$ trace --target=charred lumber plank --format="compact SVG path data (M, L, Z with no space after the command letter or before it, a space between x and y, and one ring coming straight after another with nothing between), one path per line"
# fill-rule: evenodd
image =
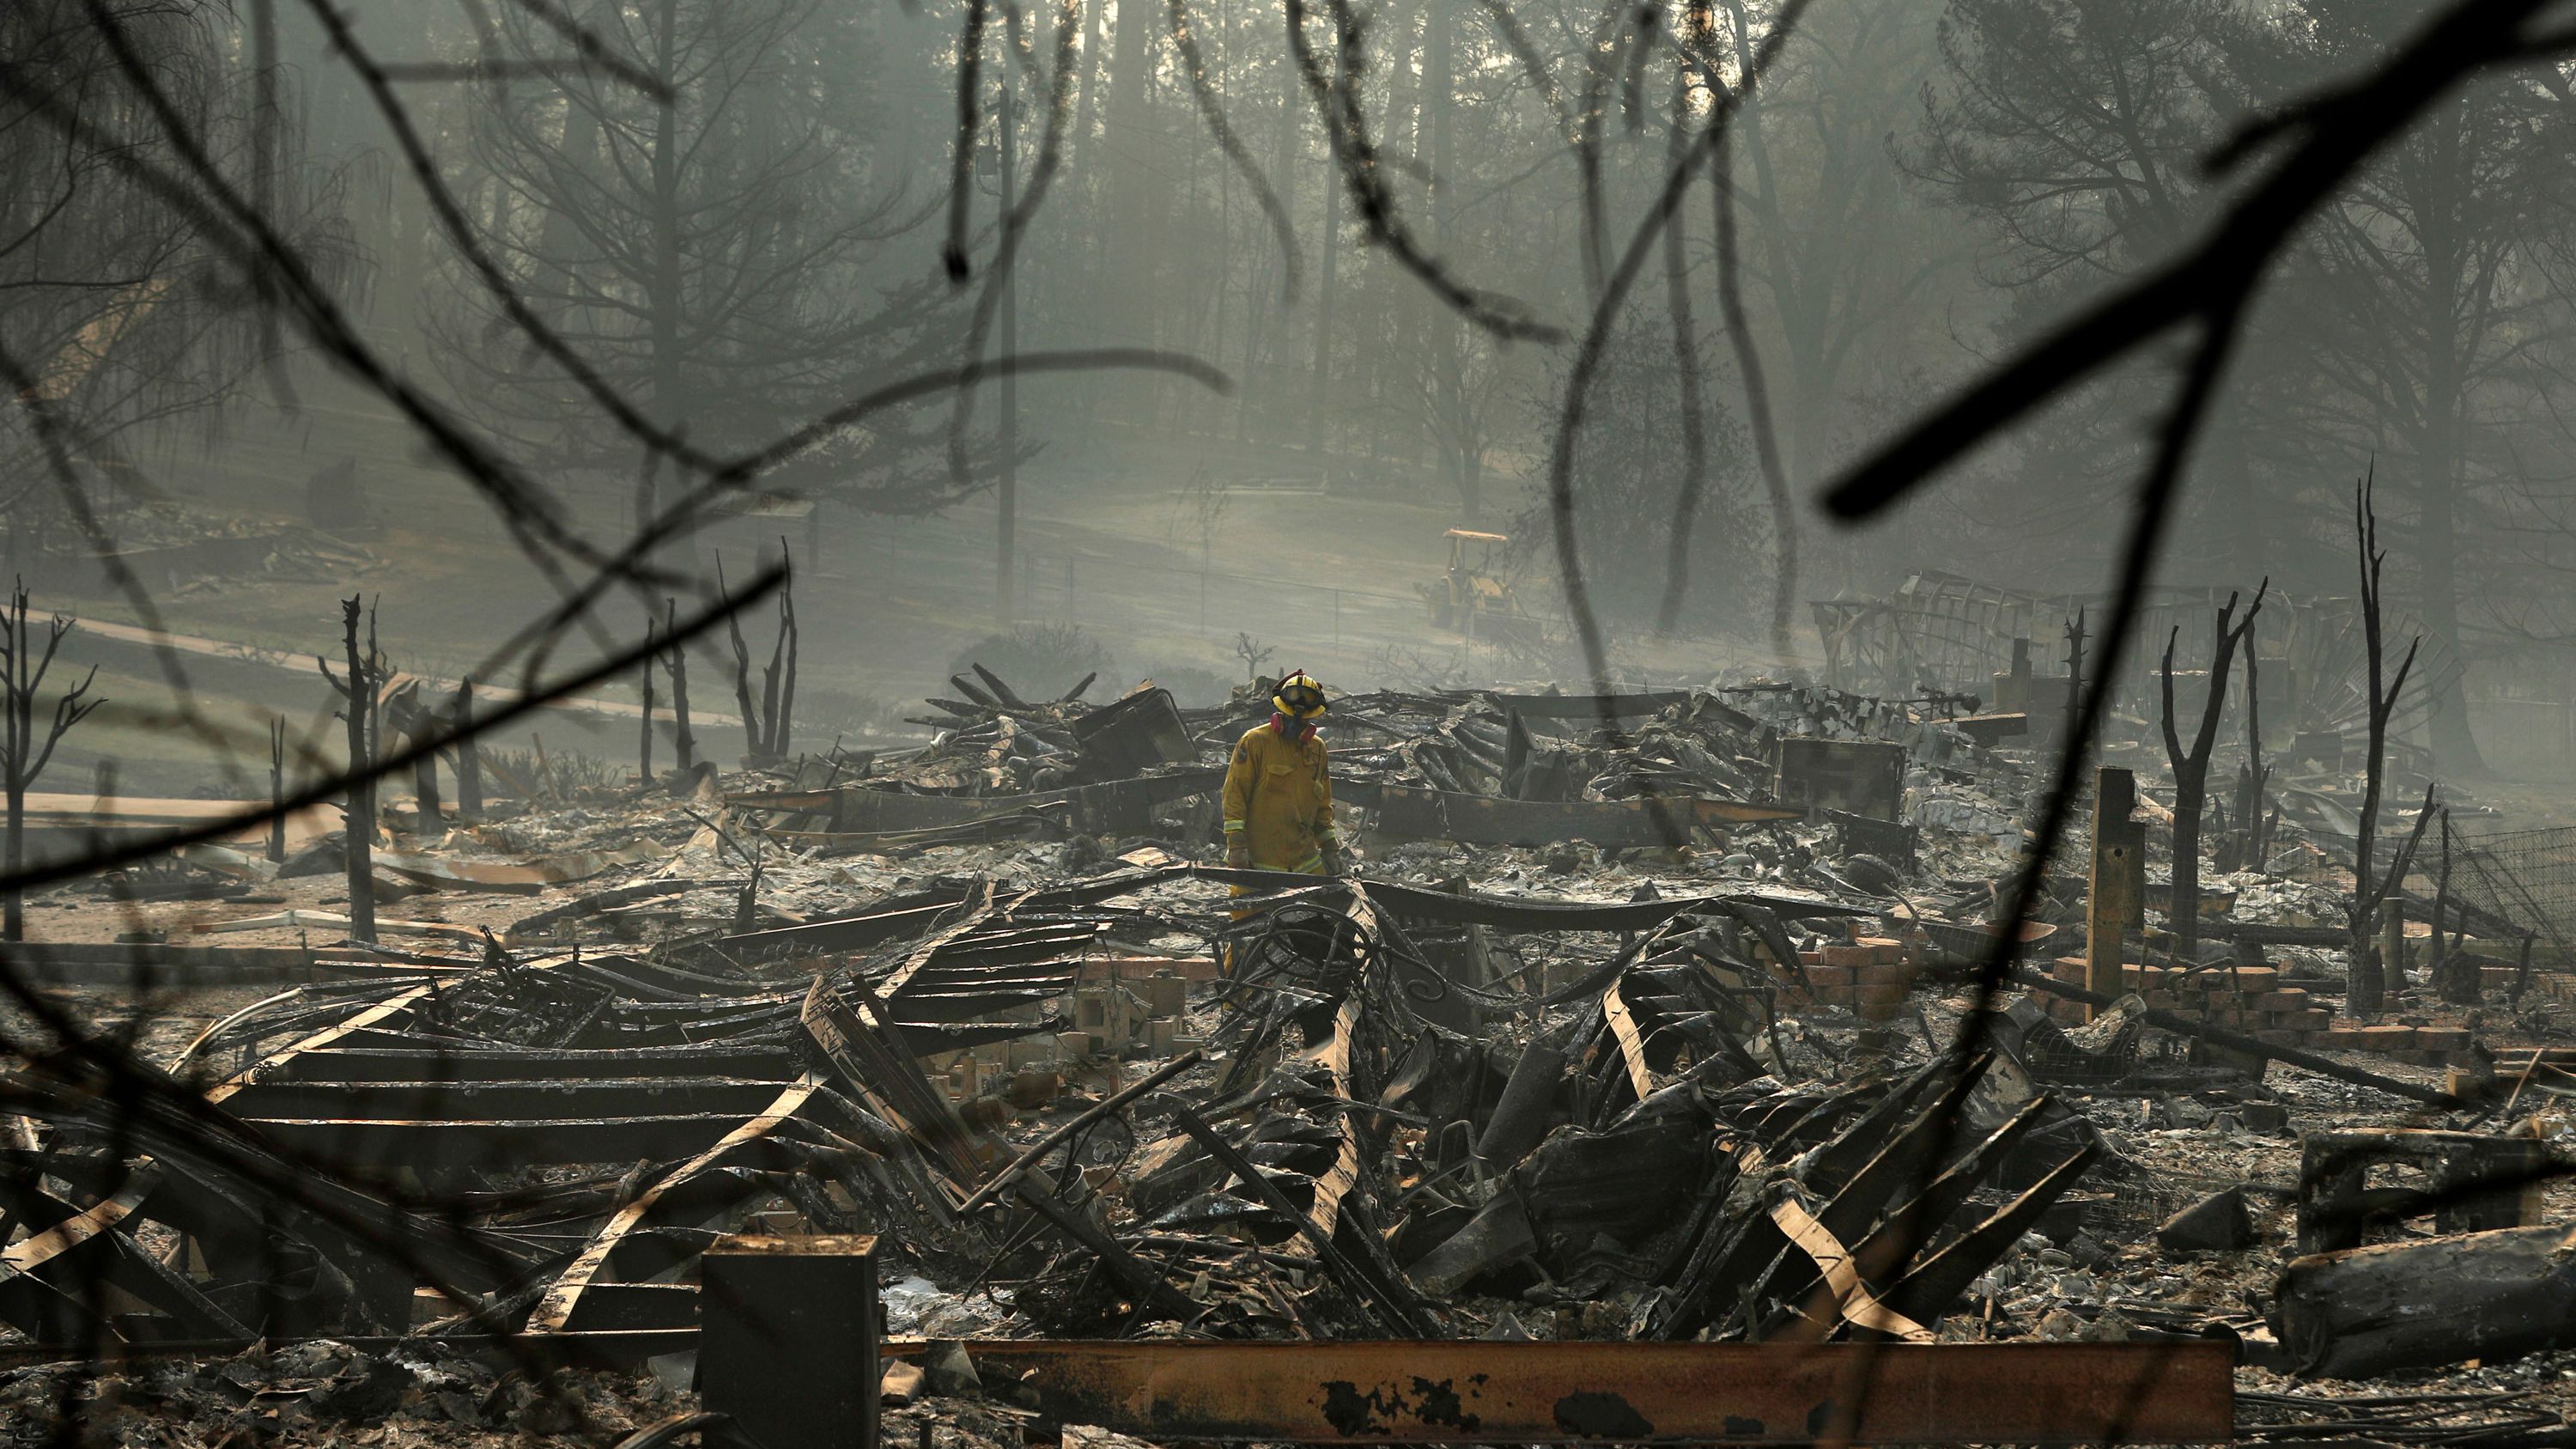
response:
M1853 1416L1847 1442L1888 1445L2010 1442L2043 1445L2226 1443L2234 1437L2233 1352L2230 1343L1829 1345L1564 1341L1095 1342L971 1340L966 1346L984 1373L1012 1376L1036 1391L1044 1421L1093 1425L1156 1442L1231 1441L1343 1444L1667 1442L1731 1445L1806 1445L1839 1416Z
M590 1284L581 1295L567 1333L611 1332L645 1330L695 1330L699 1321L699 1289L694 1283L595 1283Z
M422 1169L502 1168L684 1159L721 1140L744 1120L741 1113L723 1113L595 1118L451 1120L376 1119L243 1119L262 1138L290 1151L323 1160L351 1176L373 1176L407 1167Z
M474 1083L435 1079L364 1082L261 1082L245 1088L230 1099L229 1108L244 1118L441 1121L454 1122L527 1119L622 1118L687 1115L745 1118L756 1114L777 1095L780 1079L651 1077L647 1078L591 1078Z
M111 1342L117 1337L92 1316L85 1280L103 1277L115 1251L114 1236L151 1193L156 1176L148 1162L141 1164L118 1192L8 1247L0 1256L0 1265L9 1271L0 1277L0 1318L40 1341L67 1342L92 1332Z
M583 1293L602 1272L623 1242L642 1228L674 1190L716 1165L735 1150L772 1133L805 1108L822 1084L820 1076L810 1074L783 1088L763 1113L738 1125L707 1149L659 1179L606 1221L539 1300L527 1323L531 1333L558 1334L566 1332Z
M1003 706L1015 711L1028 712L1032 707L1022 698L996 673L979 663L972 663L970 667Z
M1877 1286L1901 1275L1900 1270L1968 1200L1970 1196L2038 1120L2047 1105L2046 1098L2033 1098L1913 1197L1885 1217L1852 1247L1852 1265L1866 1283ZM1807 1318L1817 1320L1812 1293ZM1847 1295L1835 1288L1832 1297L1848 1302ZM1770 1339L1779 1335L1767 1331L1756 1336ZM1831 1206L1840 1207L1840 1197Z
M2099 1142L2089 1142L2013 1200L1912 1268L1884 1298L1891 1309L1918 1323L1936 1323L1980 1273L1993 1264L2101 1154Z
M861 980L847 979L845 993L827 973L817 977L801 1009L800 1024L808 1040L830 1061L845 1086L927 1151L929 1162L945 1179L940 1186L951 1193L951 1203L969 1195L962 1185L980 1176L980 1158L974 1138L941 1089L934 1088L924 1076L916 1058L888 1017L886 1007Z
M949 678L950 685L975 703L975 713L985 715L1001 712L1006 707L1001 701L988 694L976 684L967 680L963 674L952 674ZM952 703L933 698L930 702L945 707ZM967 711L952 709L953 713L967 713Z
M1826 1289L1803 1315L1792 1322L1792 1332L1777 1336L1812 1343L1829 1336L1844 1323L1912 1343L1931 1342L1933 1335L1924 1326L1891 1309L1878 1298L1865 1278L1855 1254L1828 1226L1790 1195L1784 1193L1772 1202L1769 1215L1790 1243L1813 1264ZM1829 1318L1821 1309L1828 1302L1834 1311Z
M346 1041L363 1031L380 1028L406 1021L419 1004L432 994L433 986L421 985L393 995L333 1025L287 1046L207 1093L208 1100L219 1105L261 1076L283 1068L303 1052L323 1049Z

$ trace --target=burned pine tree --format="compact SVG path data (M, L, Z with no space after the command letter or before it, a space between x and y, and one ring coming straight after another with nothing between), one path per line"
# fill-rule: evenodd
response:
M2236 651L2241 644L2251 650L2250 637L2268 590L2268 577L2240 621L2233 619L2238 597L2233 592L2216 613L2213 650L2204 708L2190 749L2184 748L2177 729L2174 683L2174 658L2179 625L2171 632L2162 662L2163 736L2174 780L2172 871L2168 919L2174 938L2173 955L2186 965L2195 959L2199 940L2199 882L2202 820L2206 805L2209 763L2225 709L2226 687Z
M79 685L58 698L39 744L35 700L64 638L76 624L72 617L55 615L40 645L31 636L29 622L30 596L22 580L14 584L6 612L0 614L0 696L0 708L5 708L5 737L0 737L0 782L6 789L5 871L14 880L23 869L25 800L29 789L46 769L61 739L105 702L87 697L96 673L94 665ZM13 884L5 895L5 919L0 921L0 937L13 942L24 939L23 892Z

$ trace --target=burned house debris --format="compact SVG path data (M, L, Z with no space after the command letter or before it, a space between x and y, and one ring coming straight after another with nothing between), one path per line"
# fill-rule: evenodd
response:
M2169 1442L2281 1434L2344 1412L2298 1381L2513 1360L2565 1344L2548 969L2484 965L2476 1016L2411 983L2393 1020L2363 1025L2338 1012L2333 837L2274 818L2272 866L2213 877L2199 900L2201 955L2173 957L2155 776L2107 769L2091 878L2054 864L1997 997L1977 1001L1994 898L2033 864L2010 822L2030 798L2033 757L1961 727L1950 709L1771 682L1591 698L1481 690L1337 698L1338 795L1365 824L1357 874L1328 879L1211 864L1220 753L1264 696L1188 710L1149 684L1093 707L1089 680L1038 702L982 669L954 680L930 743L484 805L490 817L387 836L383 944L332 940L346 916L217 897L195 941L23 947L20 969L61 982L256 992L142 1069L63 1041L13 1074L8 1323L28 1365L78 1355L138 1365L188 1355L280 1375L284 1344L326 1345L331 1373L264 1394L326 1423L357 1393L465 1432L516 1421L494 1373L617 1385L657 1371L758 1439L862 1443L879 1413L974 1435L1083 1424L1150 1439L1797 1440L1836 1424L1878 1441ZM2520 1387L2452 1399L2430 1422L2480 1444L2555 1417ZM2517 917L2464 892L2438 897L2449 953L2494 952ZM176 867L206 881L335 882L207 848ZM875 1366L884 1384L820 1418L795 1381ZM1920 1389L1845 1401L1834 1378L1876 1358ZM1962 1389L2021 1376L2060 1387L2013 1406ZM2335 778L2288 766L2278 788L2335 800ZM1335 1360L1332 1345L1387 1340L1402 1351ZM1346 1383L1317 1407L1294 1384Z
M2576 1445L2576 431L2576 66L2565 0L1695 0L1546 15L1516 0L1227 4L10 0L0 11L0 1201L0 1446L736 1449L1191 1449L1205 1445Z

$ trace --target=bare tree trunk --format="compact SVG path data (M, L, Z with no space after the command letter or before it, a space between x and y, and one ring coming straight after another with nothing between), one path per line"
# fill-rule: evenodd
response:
M466 734L455 746L458 809L459 817L469 819L482 815L484 809L480 775L479 742L472 734ZM453 722L460 732L470 729L473 713L473 685L471 677L463 678L453 709Z
M2175 782L2172 867L2168 922L2175 939L2174 956L2186 965L2196 961L2199 938L2198 918L2201 821L2207 800L2208 768L2223 715L2227 682L2237 646L2249 636L2268 590L2268 579L2240 623L2232 620L2238 597L2233 594L2217 614L2206 701L2192 747L2184 749L2176 724L2173 671L2178 625L2169 637L2162 664L2164 738Z
M768 670L766 694L769 710L769 752L775 757L785 758L790 748L799 641L799 631L793 604L793 576L791 571L783 581L779 601L779 641Z
M2446 806L2440 818L2441 860L2431 918L2428 974L2442 1000L2453 1005L2472 1006L2479 1004L2483 995L2482 971L2475 958L2453 950L2445 932L2449 929L2449 894L2452 876L2451 830Z
M652 715L655 701L654 680L656 667L652 657L652 645L655 623L649 616L645 644L647 654L641 682L642 704L639 738L639 780L648 787L653 781L653 724Z
M1117 340L1148 347L1159 342L1164 297L1154 259L1162 255L1160 229L1167 218L1172 160L1164 146L1152 97L1155 71L1161 60L1151 0L1121 0L1117 10L1103 107L1106 133L1102 172L1107 209L1100 230L1105 245L1094 302ZM1161 390L1147 378L1117 379L1105 374L1116 417L1139 422L1150 420Z
M5 729L0 729L0 783L5 783L6 809L5 843L0 845L0 867L14 883L24 866L24 814L26 793L48 765L60 740L104 701L84 699L97 676L94 666L81 683L57 700L44 742L36 742L35 698L74 620L53 615L41 653L34 649L28 626L29 596L22 580L14 582L5 609L0 609L0 714L5 714ZM12 942L24 939L23 890L13 883L0 901L0 937ZM99 793L107 794L113 786L102 782Z
M665 632L673 641L665 657L672 684L672 705L675 723L675 769L684 773L693 768L696 761L695 743L689 720L685 650L678 641L676 626L676 600L666 600L668 611Z
M2240 773L2237 800L2242 847L2240 857L2242 868L2261 870L2270 856L2266 801L2269 771L2263 762L2263 740L2259 711L2259 637L2247 642L2245 657L2248 757Z
M746 733L746 755L755 762L767 752L761 713L755 705L751 684L751 661L748 645L741 630L738 612L729 612L726 619L729 642L733 657L733 686L740 718ZM1007 578L1009 566L1006 559L1000 571ZM719 582L722 589L722 571L719 557Z
M2385 999L2386 979L2374 938L2378 905L2391 892L2404 867L2394 860L2387 880L2375 884L2371 876L2374 838L2383 798L2388 724L2422 640L2412 641L2392 681L2386 677L2383 655L2383 616L2380 580L2386 554L2378 548L2372 477L2366 476L2356 487L2355 513L2369 691L2364 798L2358 814L2354 852L2354 896L2348 928L2349 978L2346 997L2346 1014L2360 1019L2378 1014Z
M680 252L681 210L676 110L679 98L657 108L650 162L651 199L648 220L652 230L651 276L645 295L651 349L652 419L661 426L675 428L683 422L682 332L684 321L684 291ZM667 79L675 74L676 0L660 0L654 24L654 75ZM645 458L637 499L637 527L647 527L661 512L660 487L661 459L655 451Z
M273 812L267 836L266 857L271 862L283 862L286 858L286 822L282 807L285 793L283 787L283 766L285 750L285 722L281 719L273 719L270 724L271 760L271 803Z
M0 614L0 689L5 689L5 759L0 759L0 768L5 768L6 808L5 871L13 880L22 872L24 861L24 812L31 756L33 692L26 634L27 596L22 584L14 588L5 614ZM23 892L13 885L0 903L0 938L14 943L23 939Z
M423 832L443 826L443 813L436 767L436 756L433 752L423 752L413 765L418 825ZM413 729L407 733L412 744L417 747L433 734L426 710L415 713Z
M1481 456L1474 444L1466 415L1460 321L1448 308L1433 306L1427 315L1433 343L1434 435L1439 441L1444 469L1457 493L1461 523L1473 527L1481 518ZM1429 134L1433 184L1429 201L1435 242L1441 256L1454 253L1455 118L1457 83L1455 6L1434 2L1427 39L1423 115Z
M1326 159L1325 208L1323 226L1319 234L1321 261L1309 402L1308 437L1310 452L1321 461L1329 455L1325 417L1336 301L1342 183L1338 160L1332 156L1328 145ZM1339 78L1339 51L1337 46L1334 73Z
M366 774L372 757L368 727L374 692L369 658L360 643L358 629L362 600L356 596L343 602L347 697L344 710L350 783L346 795L344 853L352 939L368 942L376 940L372 869L372 839L374 828L374 789Z
M7 813L5 855L5 868L13 879L19 874L24 865L24 811L26 790L16 770L11 768L7 782ZM13 885L6 893L5 904L0 904L0 938L14 943L24 939L23 891ZM14 738L18 733L18 713L13 704L11 711L11 732Z

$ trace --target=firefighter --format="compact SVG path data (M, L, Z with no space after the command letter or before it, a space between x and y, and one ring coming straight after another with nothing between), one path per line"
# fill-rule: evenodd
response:
M1268 722L1245 732L1233 751L1224 787L1223 816L1228 866L1335 875L1346 874L1346 861L1335 831L1327 753L1316 726L1327 710L1322 687L1302 671L1292 671L1277 684L1272 700L1275 711Z

